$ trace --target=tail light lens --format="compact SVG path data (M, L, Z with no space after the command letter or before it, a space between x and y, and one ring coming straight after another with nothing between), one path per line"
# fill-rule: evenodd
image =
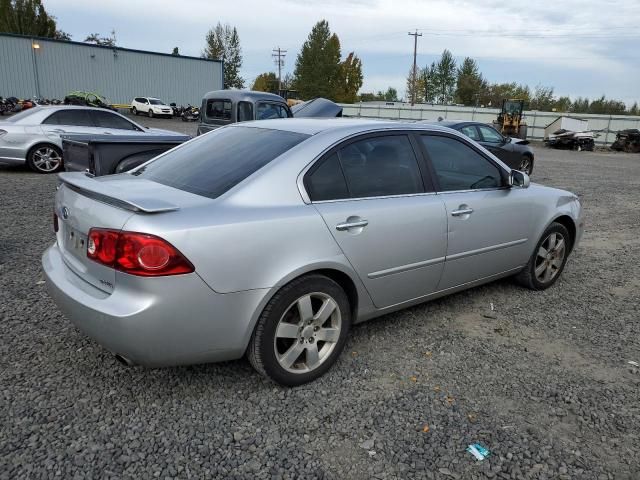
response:
M129 274L140 276L164 276L190 273L195 270L192 264L174 247L163 239L152 235L134 232L119 231L107 229L94 228L89 231L87 243L87 257L104 265Z

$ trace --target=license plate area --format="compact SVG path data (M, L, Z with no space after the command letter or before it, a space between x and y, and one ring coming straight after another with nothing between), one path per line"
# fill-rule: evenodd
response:
M64 242L65 250L70 253L79 258L83 258L86 256L87 236L83 234L77 230L73 228L68 225L65 225L64 232Z

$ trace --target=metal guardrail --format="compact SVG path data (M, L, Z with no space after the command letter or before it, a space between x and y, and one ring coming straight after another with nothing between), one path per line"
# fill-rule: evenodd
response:
M490 123L497 118L500 109L434 105L417 105L413 106L401 104L390 105L358 103L360 104L341 104L345 116L417 121L424 120L436 120L440 117L444 119L476 121ZM582 114L534 111L526 111L525 116L528 127L528 138L535 140L543 140L545 128L559 117L564 116L586 120L589 122L589 130L595 130L599 135L595 140L597 144L610 144L615 140L616 132L621 130L635 128L640 129L640 117L634 116Z

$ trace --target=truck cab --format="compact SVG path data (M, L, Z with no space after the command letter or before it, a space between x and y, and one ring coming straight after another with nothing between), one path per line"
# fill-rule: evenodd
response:
M285 99L278 95L264 92L241 90L219 90L206 93L202 101L197 135L201 135L221 126L227 125L231 123L254 120L259 120L279 118L289 118L294 117Z

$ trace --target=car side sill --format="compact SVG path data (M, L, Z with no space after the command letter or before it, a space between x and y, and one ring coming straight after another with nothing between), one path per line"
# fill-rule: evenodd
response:
M359 323L365 321L415 305L436 299L442 297L502 278L510 276L522 270L524 265L512 269L459 285L435 292L406 301L379 309L374 309L364 312L359 312L358 317L355 323Z

